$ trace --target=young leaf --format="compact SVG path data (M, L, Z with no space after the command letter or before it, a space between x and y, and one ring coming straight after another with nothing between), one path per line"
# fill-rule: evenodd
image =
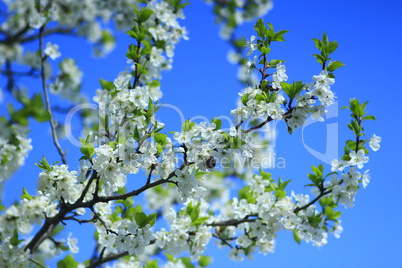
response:
M256 31L259 37L264 38L265 38L266 27L263 20L262 19L258 19L257 23L255 24L254 28Z
M205 267L210 265L212 261L211 257L207 256L202 256L204 255L200 256L200 258L198 262L201 267Z
M19 238L18 240L18 233L17 229L14 229L13 235L10 239L10 241L9 239L11 245L14 246L18 246L22 241L26 241L24 239L20 240Z
M139 23L143 23L147 21L153 13L153 10L146 8L142 9L141 8L140 14L138 18Z
M51 171L52 169L52 168L49 164L46 158L45 157L44 155L42 158L42 161L38 161L39 163L40 164L35 163L35 165L36 165L43 170L47 171Z
M77 268L79 264L79 263L75 261L74 257L71 255L69 255L64 258L64 259L59 261L57 264L57 268Z
M21 199L23 199L32 200L33 198L27 191L25 187L23 187L23 194L21 195Z
M215 125L215 129L213 130L216 130L220 129L222 125L222 121L219 119L218 118L214 118L213 120L212 118L212 123L216 124Z
M293 237L296 242L296 243L300 244L301 242L301 240L298 229L294 229L293 233Z
M143 212L137 212L135 215L135 220L137 224L140 228L143 228L147 225L148 221L147 223L148 218L146 214Z
M328 71L332 72L339 68L343 66L345 66L345 64L344 64L340 61L334 61L330 63L329 64L326 68Z

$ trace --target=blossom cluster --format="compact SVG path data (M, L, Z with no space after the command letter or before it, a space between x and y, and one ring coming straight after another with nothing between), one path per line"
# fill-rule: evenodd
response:
M128 251L128 255L142 255L145 251L145 247L151 243L149 242L153 239L153 235L150 230L150 226L148 225L142 228L137 225L135 221L124 220L113 222L107 219L106 219L101 223L95 224L96 229L99 235L99 244L104 247L110 253L115 253L123 251ZM107 217L107 215L104 215L100 210L100 215Z
M2 183L10 177L17 169L23 165L28 154L32 149L31 143L31 139L27 139L27 132L24 128L17 126L13 126L10 128L5 126L4 122L0 122L0 127L3 131L0 131L0 163L1 167L0 172L0 183Z
M233 33L236 27L244 23L245 22L253 20L255 18L264 16L265 14L273 8L272 0L256 0L250 1L242 0L238 0L231 2L216 0L206 0L207 3L213 3L215 6L215 12L216 18L218 22L223 24L220 34L221 37L226 40L229 40Z
M296 242L304 241L319 246L326 244L329 232L338 237L342 231L339 211L335 210L339 203L350 208L361 185L365 188L370 180L369 171L359 172L368 161L366 142L374 152L379 149L381 138L374 134L369 141L361 139L365 112L365 104L352 100L350 107L354 120L349 126L354 132L357 141L348 141L344 157L332 162L331 173L325 174L323 165L312 167L313 173L308 175L313 195L289 193L286 188L290 181L275 180L260 167L241 166L236 162L239 156L247 161L266 153L268 139L254 132L274 120L284 120L292 131L303 125L308 116L322 120L326 107L334 103L334 93L330 90L335 81L332 73L336 68L327 63L328 57L321 56L323 70L312 78L314 82L307 84L301 82L287 83L286 67L281 60L267 62L270 41L282 41L285 31L275 32L260 20L255 27L260 38L252 37L248 43L250 54L258 50L261 54L247 64L249 72L259 71L262 77L260 82L247 87L239 94L241 105L231 112L237 122L225 131L220 120L216 118L210 123L183 122L181 131L169 134L163 133L164 123L157 119L156 114L159 108L161 71L170 69L175 46L179 40L186 39L186 30L177 22L184 17L179 1L153 1L143 4L128 0L110 1L93 0L81 1L41 1L39 7L26 0L9 1L9 12L23 11L30 15L23 21L12 15L1 27L7 29L41 28L50 19L64 27L73 28L93 42L108 41L108 29L102 29L101 17L105 22L113 17L119 27L134 26L127 33L135 40L126 53L130 71L121 74L113 81L101 81L102 89L97 90L94 100L99 105L99 124L90 125L85 139L81 139L81 160L77 171L65 164L50 166L45 157L38 165L41 170L35 196L24 189L20 201L5 209L0 216L0 266L28 267L30 261L50 259L68 249L73 255L79 251L77 239L68 234L67 239L56 240L57 225L71 221L93 224L96 238L96 249L90 262L98 265L127 255L114 263L112 267L140 267L142 263L153 261L156 254L161 251L168 257L164 267L185 267L184 260L172 258L188 251L192 261L202 261L202 256L213 237L219 247L230 247L229 258L240 261L257 251L263 254L274 252L276 237L281 230L293 232ZM16 126L10 135L0 137L0 163L9 169L0 174L0 182L21 165L31 143ZM229 31L242 22L271 9L271 1L234 1L235 8L231 8L221 1L215 1L217 17L226 22ZM49 86L54 93L68 94L78 91L83 75L71 58L60 61L60 71ZM8 52L0 57L0 63L21 57L22 45L8 47L0 44L0 51ZM25 62L38 69L43 67L44 61L31 53L25 53ZM60 56L57 45L48 43L43 53L54 61ZM240 189L237 195L231 192L231 182L229 178L240 181ZM137 196L146 193L148 206L137 204ZM329 43L325 35L322 42L318 40L319 48ZM71 256L61 261L60 265L68 266ZM35 224L43 228L31 236ZM132 181L142 186L133 190L130 185ZM264 146L256 149L256 143L260 138ZM223 167L224 159L231 160L228 168ZM137 179L140 172L145 175L146 180ZM263 66L257 68L257 57ZM44 80L51 80L47 73Z
M156 246L165 250L168 254L177 255L184 251L189 251L194 260L198 260L201 253L205 251L207 245L212 237L211 231L211 227L192 224L193 221L188 213L179 213L179 215L172 209L166 211L165 217L168 221L171 229L167 231L163 228L155 233ZM201 206L199 215L196 216L204 217L208 216L205 212L207 204L203 203L199 203L198 207ZM181 212L186 212L186 208L185 206ZM189 203L187 204L191 206L193 204Z

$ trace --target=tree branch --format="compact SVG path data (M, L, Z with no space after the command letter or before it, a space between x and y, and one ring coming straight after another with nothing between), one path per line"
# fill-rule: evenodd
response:
M127 255L128 255L128 251L118 253L114 254L107 255L109 256L99 258L96 262L93 263L86 267L89 268L94 268L99 266L107 262L109 262L118 259Z
M307 204L301 207L296 207L298 208L294 209L294 213L297 213L302 210L306 209L312 205L316 202L321 198L326 195L332 192L332 190L325 191L325 190L323 191L314 199Z
M51 218L46 218L44 223L40 229L28 244L23 248L26 250L30 250L31 253L34 252L45 239L50 236L54 228L61 222L67 218L65 216L72 211L78 208L92 208L97 203L106 203L110 201L127 199L127 198L136 196L149 189L156 186L166 183L176 183L170 180L170 179L176 176L174 171L165 179L161 179L145 185L138 189L125 194L99 197L96 194L92 200L85 202L78 202L81 198L81 197L73 204L65 204L59 212L58 214ZM177 170L183 169L186 165L181 165Z
M254 222L259 218L254 218L250 219L249 217L254 216L256 215L249 215L241 219L235 219L219 222L208 224L206 225L216 227L235 226L236 227L240 224L247 222Z

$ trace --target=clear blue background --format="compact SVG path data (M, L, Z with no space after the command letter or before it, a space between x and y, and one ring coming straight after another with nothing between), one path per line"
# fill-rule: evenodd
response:
M402 186L400 173L401 131L400 113L401 83L401 51L402 1L343 1L302 1L276 0L274 4L274 9L263 19L274 24L275 30L284 29L291 31L285 36L286 42L274 44L272 48L273 57L285 60L290 81L310 81L313 74L319 74L320 66L310 54L317 53L311 38L320 38L325 30L331 40L337 40L340 45L333 57L344 62L346 66L336 71L336 82L333 88L338 98L339 107L347 105L350 97L371 101L367 109L378 118L376 122L369 122L366 126L366 133L379 135L383 138L380 151L370 154L370 161L366 167L371 170L372 180L368 188L360 191L357 196L354 209L343 209L342 222L344 229L340 239L330 236L329 243L320 249L304 243L299 245L294 242L291 233L279 232L275 253L265 256L255 253L254 261L238 263L228 260L228 249L220 250L212 244L207 252L212 255L214 260L212 267L271 267L402 267L401 260L402 241L400 199ZM243 87L236 81L237 67L228 63L226 55L230 47L218 37L219 26L214 24L211 7L199 0L195 0L185 9L186 19L182 23L189 31L190 40L181 42L177 47L172 71L163 73L162 88L164 95L161 102L179 106L187 119L200 114L210 118L219 115L228 115L235 106L237 94ZM90 45L83 40L60 37L53 39L59 45L63 57L74 57L84 72L83 89L90 97L98 87L98 78L112 80L126 67L125 52L131 40L119 33L116 48L106 59L93 59ZM33 140L34 149L27 160L27 165L16 173L6 184L2 199L4 204L10 204L20 195L22 184L34 193L39 170L33 164L45 154L51 163L59 160L49 137L42 134L50 129L48 125L33 123L33 130L30 136ZM283 170L272 170L273 176L293 180L289 187L299 191L307 191L301 187L307 182L306 176L310 165L321 163L306 151L302 144L300 131L289 137L282 123L278 128L277 155L285 158L287 168ZM325 147L326 123L317 123L306 129L306 141L308 145L322 151ZM339 122L339 133L340 151L345 140L353 137L345 124L350 120L347 111L340 111L339 118L331 119L330 123ZM180 129L180 122L174 113L162 109L159 116L168 126L167 131ZM63 141L63 148L70 147L68 162L72 168L78 166L77 149ZM79 245L86 256L80 254L78 258L86 259L93 250L81 241ZM252 24L247 24L239 30L248 37L252 34ZM63 103L54 99L54 103Z

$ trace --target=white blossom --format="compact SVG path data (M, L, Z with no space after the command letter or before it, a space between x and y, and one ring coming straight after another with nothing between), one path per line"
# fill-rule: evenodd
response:
M59 49L59 46L56 44L52 44L49 42L48 42L44 51L45 55L49 56L53 61L61 56L61 54L58 49Z

